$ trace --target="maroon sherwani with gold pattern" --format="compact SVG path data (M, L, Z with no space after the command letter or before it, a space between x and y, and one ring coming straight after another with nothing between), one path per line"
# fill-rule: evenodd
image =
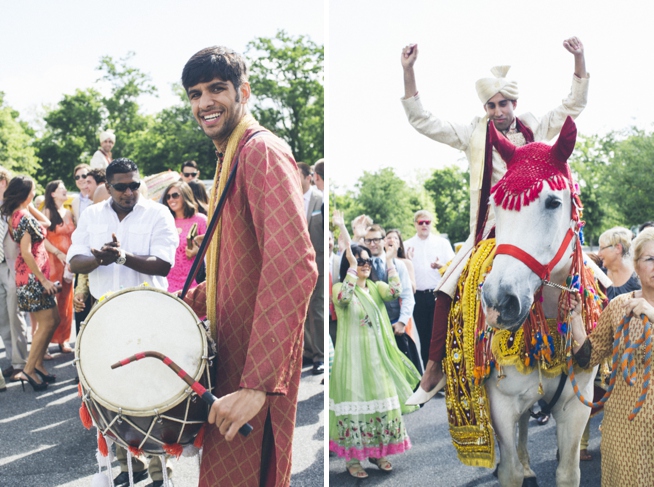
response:
M297 166L286 144L270 133L261 134L244 143L251 132L262 129L256 126L247 130L240 143L239 165L234 183L228 194L223 212L216 302L217 348L215 396L221 397L244 387L264 391L268 394L263 408L250 422L254 429L248 437L238 436L228 443L214 425L209 425L205 436L199 486L203 487L226 486L259 486L265 417L270 414L274 444L272 471L276 476L271 485L284 486L290 485L292 443L301 370L304 322L310 297L317 278L314 251L307 232L301 188ZM189 292L185 300L201 317L206 314L205 283Z

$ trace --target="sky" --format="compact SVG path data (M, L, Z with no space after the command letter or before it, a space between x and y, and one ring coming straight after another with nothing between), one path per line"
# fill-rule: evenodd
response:
M484 113L474 87L477 79L491 76L490 68L497 65L511 65L508 78L518 81L520 93L516 114L530 112L539 117L557 106L569 94L574 68L573 56L563 48L563 40L574 35L580 38L585 47L587 71L591 74L588 106L577 120L579 133L583 135L602 134L634 125L651 130L654 119L654 98L651 91L653 71L651 65L654 31L651 22L654 4L644 1L501 1L470 0L448 1L331 0L329 6L328 97L329 117L329 177L339 193L352 188L364 171L376 171L383 167L391 167L410 184L416 184L435 169L455 164L465 168L464 154L419 134L409 125L400 101L404 93L400 57L402 48L411 43L418 43L420 53L415 66L418 89L425 108L442 119L465 124Z
M212 45L225 45L243 53L247 43L258 37L273 37L279 28L294 36L305 35L318 44L324 44L324 3L320 0L251 0L247 2L195 0L191 2L179 0L115 0L108 2L81 0L32 0L24 1L0 0L0 91L5 92L5 103L19 111L23 120L37 123L43 116L43 104L53 106L67 94L93 86L101 75L96 69L102 56L108 55L116 59L124 58L130 50L136 53L129 64L150 75L153 83L158 89L158 98L148 96L139 100L146 112L153 113L178 102L170 87L179 81L184 64L196 51Z

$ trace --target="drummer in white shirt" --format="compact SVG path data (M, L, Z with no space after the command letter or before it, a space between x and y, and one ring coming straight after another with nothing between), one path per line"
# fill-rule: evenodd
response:
M433 217L428 210L418 210L414 216L414 224L416 231L416 235L405 242L405 246L414 266L416 283L415 305L413 314L420 340L421 348L421 355L423 363L427 364L432 331L432 325L435 303L434 291L441 279L440 269L454 256L453 248L448 240L432 233L433 223Z
M173 263L179 238L172 215L166 207L145 198L139 198L140 179L137 166L130 159L120 158L111 162L106 170L106 187L110 197L107 201L88 207L81 216L77 228L72 236L72 244L67 255L72 272L88 274L91 295L97 299L109 292L140 285L144 283L163 290L167 289L167 275ZM133 479L135 483L146 478L149 472L153 481L150 485L156 487L164 483L159 457L152 457L147 471L144 464L137 459L133 459ZM116 487L130 485L125 451L117 446L117 455L122 471L113 482ZM169 477L173 471L169 468Z

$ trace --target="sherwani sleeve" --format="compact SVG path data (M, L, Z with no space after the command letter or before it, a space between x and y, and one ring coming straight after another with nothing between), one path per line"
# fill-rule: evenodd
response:
M558 107L546 114L537 121L534 127L535 120L532 115L526 113L525 117L520 117L525 123L531 127L534 133L534 139L537 141L549 141L559 134L564 123L567 117L570 116L574 119L578 117L585 107L587 102L589 78L580 78L573 74L571 90L569 94Z
M239 387L259 390L276 394L286 394L295 365L294 360L300 360L304 329L304 323L310 298L318 277L314 250L308 233L300 182L297 166L288 152L281 149L281 142L269 142L269 137L264 136L250 140L243 149L240 162L243 173L248 208L251 215L261 258L261 271L254 306L253 322L247 347L246 360Z
M461 125L443 121L433 115L423 107L418 95L401 100L404 109L409 122L418 132L438 142L440 142L462 151L467 150L471 135L475 127L475 122L465 125Z
M206 281L199 284L195 287L190 289L187 293L184 298L184 302L188 304L199 317L203 317L207 315L206 290Z

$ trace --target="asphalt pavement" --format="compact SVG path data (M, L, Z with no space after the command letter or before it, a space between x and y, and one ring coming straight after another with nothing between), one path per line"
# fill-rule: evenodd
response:
M42 392L34 392L27 383L23 393L20 383L7 383L8 390L0 395L0 487L90 487L92 477L97 471L95 427L90 432L83 427L79 418L80 401L77 395L77 386L74 381L76 373L73 364L73 354L60 354L57 346L49 346L54 359L46 363L49 373L57 375L57 381ZM312 376L310 367L305 367L302 372L293 449L293 458L291 487L324 486L324 386L320 384L324 375ZM172 459L174 487L186 487L197 486L199 472L198 457L182 457L178 460ZM3 345L0 349L0 367L5 368L9 365ZM113 476L119 475L118 462L113 462ZM150 479L137 483L137 487L145 486L150 483Z
M491 469L465 466L458 459L449 434L444 396L439 394L420 410L404 416L406 427L412 442L412 449L405 453L388 457L393 466L393 472L387 474L381 471L367 461L361 463L370 476L366 479L355 479L346 472L344 459L329 455L329 486L362 486L407 487L420 486L457 487L498 486L499 484ZM538 425L534 419L530 421L528 446L532 468L537 476L537 482L540 487L555 487L556 453L556 426L553 418L545 425ZM602 413L591 419L589 452L593 457L591 461L580 462L581 472L581 487L598 487L601 483L601 464L599 448L600 438L599 426ZM498 459L500 450L496 450Z

